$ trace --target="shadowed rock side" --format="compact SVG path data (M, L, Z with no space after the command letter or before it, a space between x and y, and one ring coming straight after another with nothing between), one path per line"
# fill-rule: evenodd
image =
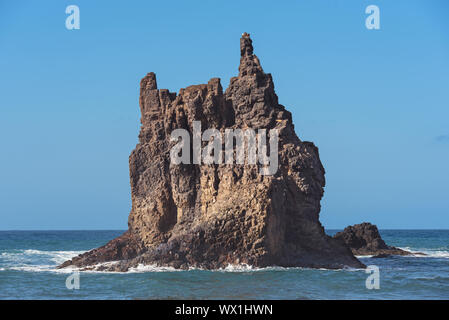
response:
M141 81L140 91L141 127L138 144L130 156L130 177L132 197L132 208L128 220L129 229L125 234L103 246L83 254L59 266L87 267L97 263L118 260L122 261L108 265L107 270L124 271L140 264L148 264L181 268L196 267L210 269L225 267L230 264L246 264L259 267L274 265L325 268L364 267L346 246L326 235L319 221L320 203L325 183L323 166L320 161L317 148L313 143L301 141L295 134L290 112L278 103L271 74L264 73L259 61L254 54L251 38L245 32L240 41L241 56L238 76L231 79L228 89L224 93L219 78L212 78L207 84L195 85L180 90L178 95L165 89L157 89L155 73L149 73ZM170 148L177 143L170 140L172 130L183 128L192 133L193 120L201 121L202 129L215 128L224 133L225 128L279 129L279 168L275 175L259 175L260 165L228 165L224 164L204 165L185 164L177 165L170 163Z
M350 248L354 255L373 255L380 258L392 255L410 255L413 253L392 246L388 246L380 236L377 226L370 223L364 223L346 227L343 231L336 234L334 238L348 246Z

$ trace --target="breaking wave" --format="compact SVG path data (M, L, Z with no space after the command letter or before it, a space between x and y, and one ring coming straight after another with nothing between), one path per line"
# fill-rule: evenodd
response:
M86 251L47 251L31 249L26 249L24 250L14 250L7 252L2 252L0 255L0 262L2 266L1 271L11 270L35 272L48 271L67 273L72 271L69 269L56 269L56 266Z
M108 262L95 265L93 270L81 270L74 267L70 267L62 269L56 269L56 266L87 251L47 251L31 249L25 249L23 250L14 250L0 253L0 271L14 270L18 271L70 273L76 271L98 273L107 273L110 271L97 271L95 269L101 266L111 266L119 261ZM307 270L311 268L293 267L280 267L276 266L268 267L256 267L245 264L230 264L223 268L207 271L220 272L228 272L232 273L245 272L280 271ZM439 250L447 248L427 249L419 249L407 247L402 248L415 254L411 257L424 258L440 258L449 259L449 250ZM178 272L187 270L176 269L172 267L165 267L153 265L147 265L139 264L138 266L130 268L127 272L119 272L111 271L111 273L133 273L156 272ZM322 268L318 270L337 271L357 271L362 269L347 268L343 269L328 269ZM197 268L190 268L189 271L205 271L205 269ZM356 256L359 258L369 258L373 256ZM418 254L423 252L425 255Z
M427 248L419 249L407 247L400 247L400 249L408 251L414 254L413 257L428 258L449 258L449 251L445 250L440 250L444 248L429 249ZM421 255L420 253L424 253L426 255Z

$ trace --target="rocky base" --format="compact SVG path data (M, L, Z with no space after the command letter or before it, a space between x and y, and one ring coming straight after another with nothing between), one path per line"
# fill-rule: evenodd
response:
M112 261L125 261L134 258L146 250L145 249L140 241L136 241L132 234L128 230L124 234L112 240L105 245L101 247L91 250L61 264L58 268L73 267L82 268L80 267L92 266Z
M123 256L123 252L117 255L112 254L115 250L114 245L119 243L108 243L106 246L87 252L66 262L57 268L75 267L83 271L91 270L125 272L142 265L149 265L157 267L172 267L176 269L201 269L214 270L223 269L229 266L242 265L259 268L271 266L339 269L348 267L365 268L365 266L354 257L348 255L349 250L346 248L339 246L330 247L326 254L330 255L326 258L319 254L306 254L278 260L265 260L256 255L248 255L242 259L240 253L235 253L236 259L228 254L221 254L219 249L215 252L211 250L210 255L200 256L195 256L199 249L193 246L189 251L187 247L185 250L171 246L172 243L164 245L156 249L147 250L143 253L129 259L117 260L117 257ZM338 255L346 255L349 257L346 260L336 257Z

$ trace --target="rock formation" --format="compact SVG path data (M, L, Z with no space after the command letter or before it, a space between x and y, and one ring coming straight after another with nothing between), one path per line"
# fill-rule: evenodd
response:
M367 222L347 227L342 231L334 235L335 239L342 242L350 248L354 255L372 255L379 258L394 255L409 255L413 253L391 246L388 246L380 236L377 226Z
M128 222L129 229L121 236L102 247L87 252L64 263L60 267L74 266L88 268L103 262L120 261L115 263L103 264L102 269L122 271L141 264L186 268L193 267L212 269L225 267L230 264L244 264L260 267L275 265L290 267L294 266L323 268L365 267L346 246L326 235L319 221L320 203L325 183L324 170L319 158L318 149L313 143L302 141L295 134L291 113L278 103L271 74L264 73L258 58L253 53L253 46L249 34L244 33L240 41L240 56L239 76L231 78L229 86L224 93L219 78L213 78L206 84L194 85L180 90L178 95L165 89L158 89L155 73L148 73L140 83L141 128L138 143L129 160L132 204ZM193 132L192 121L201 121L202 129L215 128L223 132L226 128L239 129L277 129L279 133L278 171L273 175L260 175L260 164L173 164L170 160L170 150L176 143L169 138L173 130L181 128Z

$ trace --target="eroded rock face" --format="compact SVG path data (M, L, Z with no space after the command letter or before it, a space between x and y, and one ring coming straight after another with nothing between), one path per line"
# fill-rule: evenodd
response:
M240 40L241 57L238 77L231 78L229 86L224 93L219 78L213 78L206 84L196 85L181 89L178 95L165 89L157 89L155 73L149 73L142 79L140 92L141 126L138 144L130 156L130 177L132 196L132 208L128 220L129 229L125 234L104 246L81 255L64 263L61 267L72 265L83 267L106 261L122 260L107 269L123 271L139 264L151 264L180 268L197 267L210 269L224 267L230 264L245 264L261 267L269 265L338 268L349 267L363 267L346 246L326 235L319 221L320 203L325 183L323 166L320 161L317 148L313 143L301 141L295 134L290 112L278 103L271 74L264 73L258 58L254 55L251 38L245 33ZM260 164L183 164L175 165L170 162L170 150L176 143L169 139L173 130L181 128L193 132L192 121L201 121L202 130L214 127L222 132L226 129L279 129L279 167L275 175L260 175Z
M347 227L342 231L336 234L334 238L348 246L355 255L373 255L376 257L386 257L392 255L409 255L413 253L391 246L388 246L380 236L377 226L367 222Z

